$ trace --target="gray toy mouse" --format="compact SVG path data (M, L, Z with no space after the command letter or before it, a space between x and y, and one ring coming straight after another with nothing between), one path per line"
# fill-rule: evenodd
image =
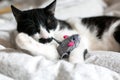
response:
M61 41L59 41L54 38L53 38L59 45L57 48L57 50L60 56L60 59L65 58L69 56L70 52L78 46L80 42L80 36L77 34L75 34L69 37L66 35L64 36L64 40L60 42Z

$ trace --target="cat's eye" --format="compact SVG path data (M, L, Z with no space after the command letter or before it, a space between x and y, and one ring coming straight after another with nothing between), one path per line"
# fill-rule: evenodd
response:
M55 18L51 16L49 16L46 22L46 27L48 31L51 30L55 30L55 29L57 25Z

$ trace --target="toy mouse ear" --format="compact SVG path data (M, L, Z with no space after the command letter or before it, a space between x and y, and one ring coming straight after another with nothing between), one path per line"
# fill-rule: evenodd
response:
M64 35L63 37L64 39L68 38L68 35Z

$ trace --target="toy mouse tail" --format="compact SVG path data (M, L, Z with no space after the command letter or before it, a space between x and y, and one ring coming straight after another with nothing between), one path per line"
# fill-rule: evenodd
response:
M55 40L58 44L61 44L61 42L56 39L52 37L54 41Z

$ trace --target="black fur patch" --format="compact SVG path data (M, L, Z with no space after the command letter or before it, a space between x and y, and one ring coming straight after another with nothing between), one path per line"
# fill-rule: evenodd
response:
M85 48L83 55L84 61L86 59L86 55L88 52L87 48L86 50Z
M110 25L116 21L120 19L119 17L105 16L101 16L97 17L85 18L84 19L83 17L82 22L85 26L86 24L88 29L89 28L92 33L94 30L97 30L97 35L96 36L100 39L101 39L104 32L109 29Z
M114 31L113 35L116 41L120 44L120 24L118 27L117 25L115 32Z
M18 21L17 19L17 24L18 22L17 26L17 30L18 32L22 32L26 33L30 35L32 35L38 32L40 33L40 26L44 26L42 27L46 28L46 29L49 33L49 30L53 30L51 29L55 30L57 25L57 22L55 18L53 17L55 16L45 14L44 11L45 10L37 9L32 9L34 10L25 11L24 10L22 14L19 19ZM47 21L50 20L49 22Z
M65 28L72 29L72 26L71 28L70 24L67 23L67 22L60 20L58 21L60 26L60 30Z
M39 39L39 42L44 44L47 43L51 42L53 39L54 38L50 38L46 39L43 38Z

